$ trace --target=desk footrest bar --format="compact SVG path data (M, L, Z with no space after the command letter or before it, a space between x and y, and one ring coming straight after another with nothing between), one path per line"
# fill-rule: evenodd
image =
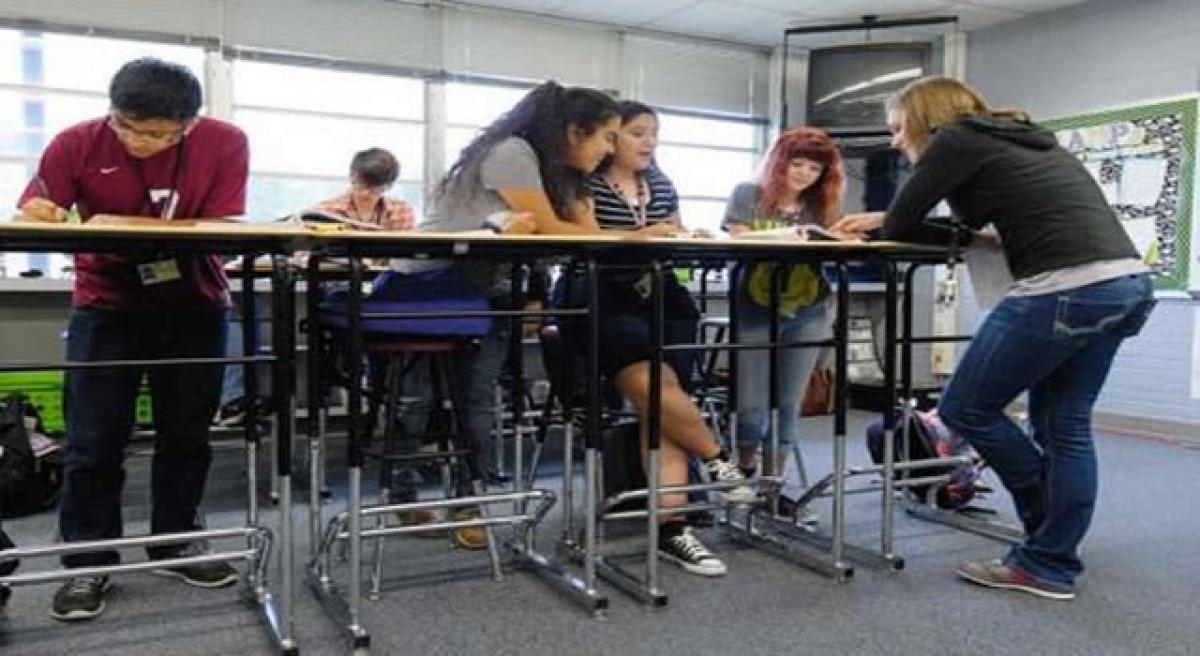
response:
M682 485L660 486L657 491L657 496L698 492L730 490L743 485L760 486L764 484L775 484L781 481L781 477L768 477L764 476L740 482L702 483ZM604 506L606 510L623 503L638 500L644 500L648 498L649 492L647 488L626 491L604 499Z
M567 571L560 562L534 550L526 550L525 546L517 542L511 542L507 545L524 566L530 569L555 587L569 596L594 616L602 616L609 606L609 600L594 589L588 589L585 581Z
M596 556L595 561L597 575L615 587L645 604L655 607L665 607L668 602L668 597L662 590L650 588L644 580L628 571L619 564L604 556Z
M907 513L918 519L944 525L995 540L1011 544L1021 544L1026 538L1023 530L1016 526L974 518L967 516L960 512L931 507L911 500L904 501L904 508Z
M207 539L244 538L269 530L264 528L254 527L238 527L225 529L214 529L100 540L69 542L37 547L19 547L0 551L0 560L11 559L24 559L111 550L132 547L161 546L176 544L185 544L193 541Z
M439 522L431 522L417 525L388 527L373 529L362 529L361 534L363 539L378 538L399 535L476 527L488 527L523 524L538 521L538 515L511 515L476 519ZM345 540L349 538L349 532L341 531L335 536L339 540Z
M713 503L702 503L668 508L660 507L657 514L661 517L704 511L719 510L726 508L727 504ZM648 517L648 509L626 511L608 512L600 517L601 521L614 521Z
M31 585L83 576L100 576L111 574L170 568L236 560L251 560L258 556L258 550L240 550L238 551L220 552L201 555L113 565L73 568L0 577L0 584L15 585Z
M380 514L418 510L428 510L451 509L468 506L491 505L521 501L541 501L553 504L556 499L555 493L548 490L533 490L523 492L490 494L467 496L450 499L442 499L408 502L396 504L367 506L362 508L361 514L364 518ZM339 519L345 518L346 514L344 511L338 515Z
M784 560L822 574L840 582L845 582L853 577L854 569L850 564L834 562L828 550L805 542L791 539L791 535L780 535L748 530L744 525L735 522L731 522L726 526L732 538L742 543L758 549Z
M893 465L893 470L897 472L925 468L936 467L970 465L974 464L974 457L965 456L951 456L918 460L896 461ZM848 475L859 475L871 473L882 473L884 468L881 464L853 468L848 469Z
M790 523L764 515L755 518L755 523L778 537L805 543L824 552L829 552L832 547L832 538L824 534L796 527ZM843 544L843 553L847 559L862 565L888 571L897 571L904 568L904 560L897 556L884 554L877 551L849 544Z

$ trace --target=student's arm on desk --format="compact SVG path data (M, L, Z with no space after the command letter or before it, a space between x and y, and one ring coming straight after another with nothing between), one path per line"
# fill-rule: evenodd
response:
M587 212L578 212L574 222L565 221L557 215L544 191L536 189L503 188L495 190L515 214L527 213L531 216L536 234L551 235L578 235L601 234L602 232L594 218L594 214Z

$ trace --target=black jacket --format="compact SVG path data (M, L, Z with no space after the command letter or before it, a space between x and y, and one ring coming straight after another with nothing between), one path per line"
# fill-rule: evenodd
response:
M911 177L893 199L880 235L887 240L920 241L923 220L935 205L944 199L967 226L977 229L993 223L1000 235L1008 263L1015 278L1020 279L1041 273L1097 261L1140 256L1092 177L1074 156L1061 147L1053 133L1035 124L997 117L970 117L947 124L934 131Z

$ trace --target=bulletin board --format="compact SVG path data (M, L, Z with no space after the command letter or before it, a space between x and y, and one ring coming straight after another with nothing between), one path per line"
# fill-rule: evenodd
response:
M1044 121L1045 126L1055 131L1060 143L1078 158L1098 182L1110 204L1144 259L1155 271L1155 289L1183 291L1199 287L1190 280L1192 243L1196 185L1197 119L1200 95L1196 95L1116 108Z

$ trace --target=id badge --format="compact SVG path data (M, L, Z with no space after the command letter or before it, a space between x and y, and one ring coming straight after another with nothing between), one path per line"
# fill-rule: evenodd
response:
M138 270L139 276L143 285L152 285L179 280L183 277L182 276L177 261L172 259L146 263L138 265Z
M633 283L633 287L641 300L646 300L652 295L652 288L651 273L644 273L638 280Z

